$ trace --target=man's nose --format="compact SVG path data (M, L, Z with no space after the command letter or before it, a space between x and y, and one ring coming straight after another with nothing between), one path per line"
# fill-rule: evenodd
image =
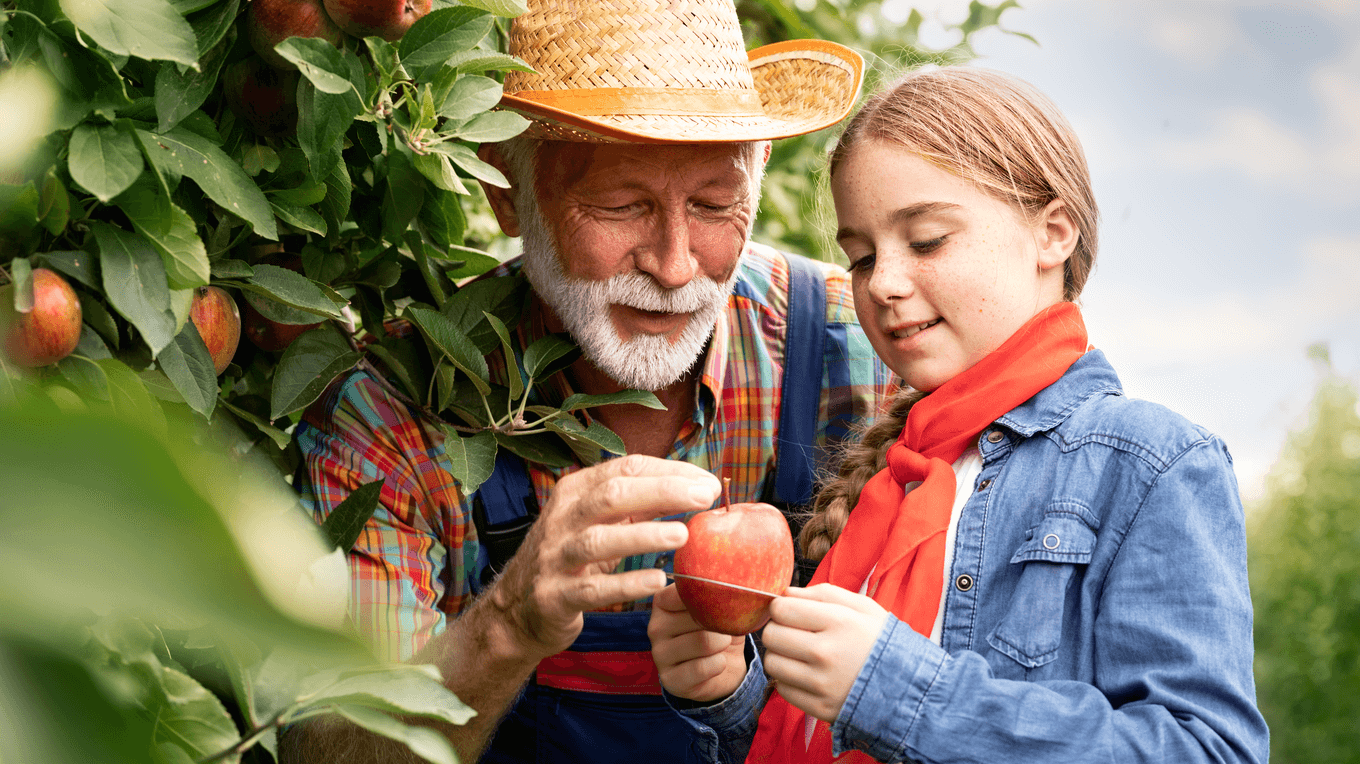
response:
M683 211L678 212L664 211L657 220L652 240L641 248L636 258L636 266L653 277L664 288L672 289L686 286L699 272L699 262L691 248L693 240L690 230L690 216Z

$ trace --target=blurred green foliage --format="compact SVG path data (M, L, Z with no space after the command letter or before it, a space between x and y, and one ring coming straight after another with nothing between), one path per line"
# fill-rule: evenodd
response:
M1249 564L1255 612L1257 699L1271 729L1271 760L1279 764L1338 764L1360 762L1360 411L1355 384L1332 371L1323 348L1309 350L1324 374L1314 395L1306 425L1292 435L1268 478L1268 492L1249 517Z

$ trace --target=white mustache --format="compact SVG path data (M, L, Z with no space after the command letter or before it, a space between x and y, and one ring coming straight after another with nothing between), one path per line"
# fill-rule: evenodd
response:
M697 276L682 287L668 289L661 286L649 275L635 271L630 273L617 275L603 282L590 282L590 288L595 297L608 304L617 304L645 311L676 313L693 313L727 297L729 287L704 276Z

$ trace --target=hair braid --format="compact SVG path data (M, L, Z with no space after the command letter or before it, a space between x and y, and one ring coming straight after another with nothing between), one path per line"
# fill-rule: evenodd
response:
M804 557L818 562L825 556L844 528L865 484L887 466L886 457L889 448L897 439L905 426L908 413L914 404L925 397L924 393L904 388L889 402L885 411L864 429L860 438L850 442L843 449L837 476L825 483L818 492L808 518L799 535L799 542Z

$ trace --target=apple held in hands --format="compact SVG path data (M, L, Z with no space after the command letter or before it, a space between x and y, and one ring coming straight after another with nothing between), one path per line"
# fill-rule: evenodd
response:
M3 330L5 350L9 358L18 365L29 367L45 366L61 360L74 351L80 340L82 320L82 309L78 298L71 286L59 275L47 268L35 268L31 271L34 296L32 310L23 314L14 309L13 285L0 290L0 326Z
M745 503L700 512L688 520L689 540L673 555L677 592L695 620L705 629L730 635L742 635L757 630L769 620L769 604L774 597L783 594L790 582L794 568L793 542L787 521L779 510L769 504Z

